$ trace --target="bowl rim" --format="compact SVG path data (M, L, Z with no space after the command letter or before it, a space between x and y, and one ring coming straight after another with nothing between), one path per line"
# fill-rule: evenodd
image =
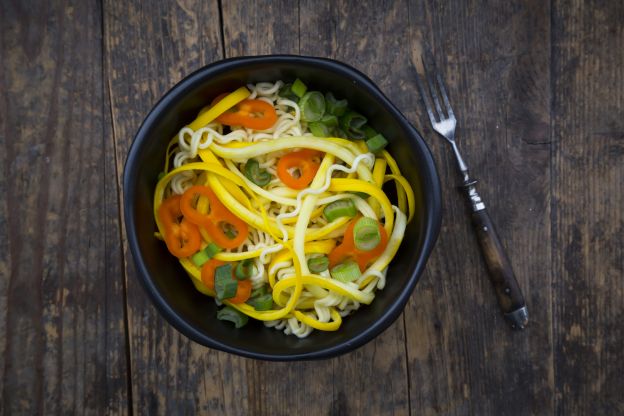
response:
M152 108L138 129L129 148L124 167L123 179L124 215L127 241L135 264L137 277L158 311L171 325L188 338L207 347L249 358L271 361L288 361L322 359L334 357L356 349L373 339L390 326L400 315L422 275L427 261L436 242L440 231L442 215L441 204L441 187L436 165L430 150L423 138L407 119L367 75L347 64L330 58L297 55L278 54L274 55L243 56L230 58L213 62L198 69L185 77L168 90ZM134 179L137 167L135 161L139 156L142 143L146 140L151 125L167 110L170 105L183 97L191 89L206 78L226 72L232 69L258 63L281 64L294 63L317 67L322 67L330 71L339 73L356 81L359 88L363 88L374 97L411 136L411 144L418 148L423 158L423 183L427 183L431 189L424 201L427 211L423 241L422 252L404 288L399 295L371 326L354 336L330 347L307 352L290 354L277 354L252 351L223 343L207 336L182 318L165 300L150 277L139 247L133 213L135 204L133 199L127 196L135 194L137 183Z

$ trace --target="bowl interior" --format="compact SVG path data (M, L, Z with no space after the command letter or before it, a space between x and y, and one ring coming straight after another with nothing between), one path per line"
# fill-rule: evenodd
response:
M177 328L186 335L204 345L255 358L272 359L321 358L345 352L371 339L396 319L412 291L437 236L440 219L439 184L432 158L421 137L369 79L348 66L329 60L298 57L265 57L229 60L208 66L189 76L175 87L156 105L139 130L127 160L124 181L127 234L137 267L138 275L160 312ZM416 195L417 211L412 222L408 225L404 241L389 269L386 288L377 292L374 302L343 320L341 328L335 332L315 331L305 339L288 336L253 320L244 328L237 330L229 323L216 320L215 301L198 292L175 258L169 254L164 244L154 238L153 193L159 174L162 170L167 144L180 128L193 120L199 110L219 94L249 83L280 80L291 82L299 76L311 90L332 91L336 97L348 99L350 107L365 115L373 127L384 135L390 142L388 149L396 159L404 175L412 185Z

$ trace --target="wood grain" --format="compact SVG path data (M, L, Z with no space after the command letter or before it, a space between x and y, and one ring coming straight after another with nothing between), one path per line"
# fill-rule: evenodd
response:
M371 2L255 1L88 1L20 2L15 0L0 2L0 228L0 414L166 414L351 415L362 414L475 415L624 414L624 301L624 191L624 120L624 7L621 2L598 0L481 2L420 0ZM138 284L124 239L121 179L125 158L134 133L153 104L181 78L209 62L226 57L271 53L296 53L337 58L367 73L425 136L438 163L444 194L444 221L441 235L422 279L401 318L375 340L352 353L331 360L299 363L271 363L245 359L201 347L180 335L159 316ZM529 307L532 322L525 332L513 333L503 321L470 225L451 154L430 129L413 78L423 44L429 44L444 74L459 123L459 142L504 245Z
M221 48L218 3L173 1L167 2L126 2L106 1L103 6L106 83L110 101L110 110L113 123L113 137L119 184L123 170L123 165L132 138L148 111L165 92L185 76L202 66L221 57ZM128 250L124 245L130 349L130 366L132 411L136 414L192 414L196 412L211 414L247 414L246 401L239 399L245 396L245 365L243 359L212 351L196 344L180 334L163 319L153 307L138 282Z
M549 209L551 164L549 139L550 109L549 44L542 41L549 38L549 7L544 1L492 3L486 7L471 3L451 6L441 2L409 2L410 44L413 66L418 67L419 52L425 42L430 45L440 67L444 69L452 105L458 118L458 143L474 177L480 181L478 187L509 256L520 285L525 294L530 316L530 326L525 332L512 332L503 320L471 227L463 196L456 187L461 183L451 151L430 129L412 77L404 81L411 101L406 106L417 110L411 119L427 138L438 161L444 193L444 217L441 235L424 277L406 311L407 354L410 364L412 409L419 409L422 414L464 415L469 414L548 414L553 412L553 360L551 326L551 262Z
M405 348L402 318L377 339L355 352L335 359L310 363L296 363L284 364L252 362L247 365L251 372L248 387L250 395L250 407L257 414L303 414L307 415L330 414L408 414L407 387L408 383L404 352ZM362 35L366 28L379 23L384 11L383 4L355 4L351 6L345 2L321 5L317 2L301 2L297 8L294 2L224 2L223 8L226 57L264 53L294 53L335 57L357 66L372 59L375 47L385 41L399 43L401 33L389 33L386 38L369 39L376 44L366 44ZM399 14L395 13L385 19L390 23L400 26ZM381 78L387 74L380 66L368 74ZM268 401L261 398L268 396L280 398ZM298 380L314 380L303 384ZM388 380L384 384L377 380Z
M1 414L125 413L127 409L126 364L123 304L123 283L120 267L120 237L114 160L107 154L104 138L101 30L100 9L90 2L71 2L55 5L44 2L2 2L0 7L0 131L2 178L0 193L2 212L2 254L0 288Z
M624 413L623 383L624 365L623 353L624 349L624 214L624 121L621 116L624 102L624 31L621 23L624 18L624 5L620 2L596 2L590 5L582 2L555 2L553 34L553 73L555 77L553 108L553 240L554 296L553 303L555 344L556 410L558 414L574 414L583 415Z

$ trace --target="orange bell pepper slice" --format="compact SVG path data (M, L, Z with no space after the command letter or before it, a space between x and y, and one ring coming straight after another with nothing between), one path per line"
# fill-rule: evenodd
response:
M159 218L164 228L164 239L168 249L173 255L179 258L189 257L200 249L201 243L201 239L198 227L187 219L182 217L180 202L181 198L178 194L163 201L158 211Z
M305 150L296 151L289 153L280 158L277 165L277 175L282 182L287 186L293 189L305 189L313 180L320 166L320 158L321 152L310 149L303 149Z
M383 226L379 222L379 229L381 236L381 242L373 249L368 251L360 250L355 246L353 229L358 219L357 217L348 224L341 244L337 246L329 253L328 257L331 268L341 263L350 258L357 262L361 272L365 271L368 265L382 254L388 243L388 236L386 231Z
M180 208L186 219L191 222L206 229L208 233L215 243L222 248L231 249L238 247L246 240L249 232L247 223L236 216L223 205L211 188L200 185L196 185L185 191L180 200ZM206 214L201 213L193 206L196 194L206 196L209 200L209 212Z
M215 279L215 272L217 268L226 264L225 262L213 258L208 261L202 266L201 273L201 278L204 285L214 292L215 289L214 283ZM244 303L250 298L252 289L251 279L238 281L237 290L235 296L227 300L232 303ZM236 280L235 276L231 276L233 280Z
M275 108L270 104L265 101L256 99L245 99L234 106L215 119L222 124L230 126L241 126L256 130L265 130L273 126L277 120L277 114ZM210 106L213 106L227 95L227 92L216 97Z
M238 281L237 291L235 296L229 299L227 299L229 302L237 304L246 302L250 298L252 289L251 279L245 279L247 280ZM235 277L232 278L235 279Z

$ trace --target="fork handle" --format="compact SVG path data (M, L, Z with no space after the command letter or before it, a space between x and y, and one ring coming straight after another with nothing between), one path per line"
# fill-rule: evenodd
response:
M495 290L499 305L511 327L515 329L524 329L528 321L528 313L523 295L514 274L512 267L485 206L476 192L473 182L465 185L472 207L472 223L477 235L481 250L489 272L489 278ZM475 202L475 195L478 201Z

